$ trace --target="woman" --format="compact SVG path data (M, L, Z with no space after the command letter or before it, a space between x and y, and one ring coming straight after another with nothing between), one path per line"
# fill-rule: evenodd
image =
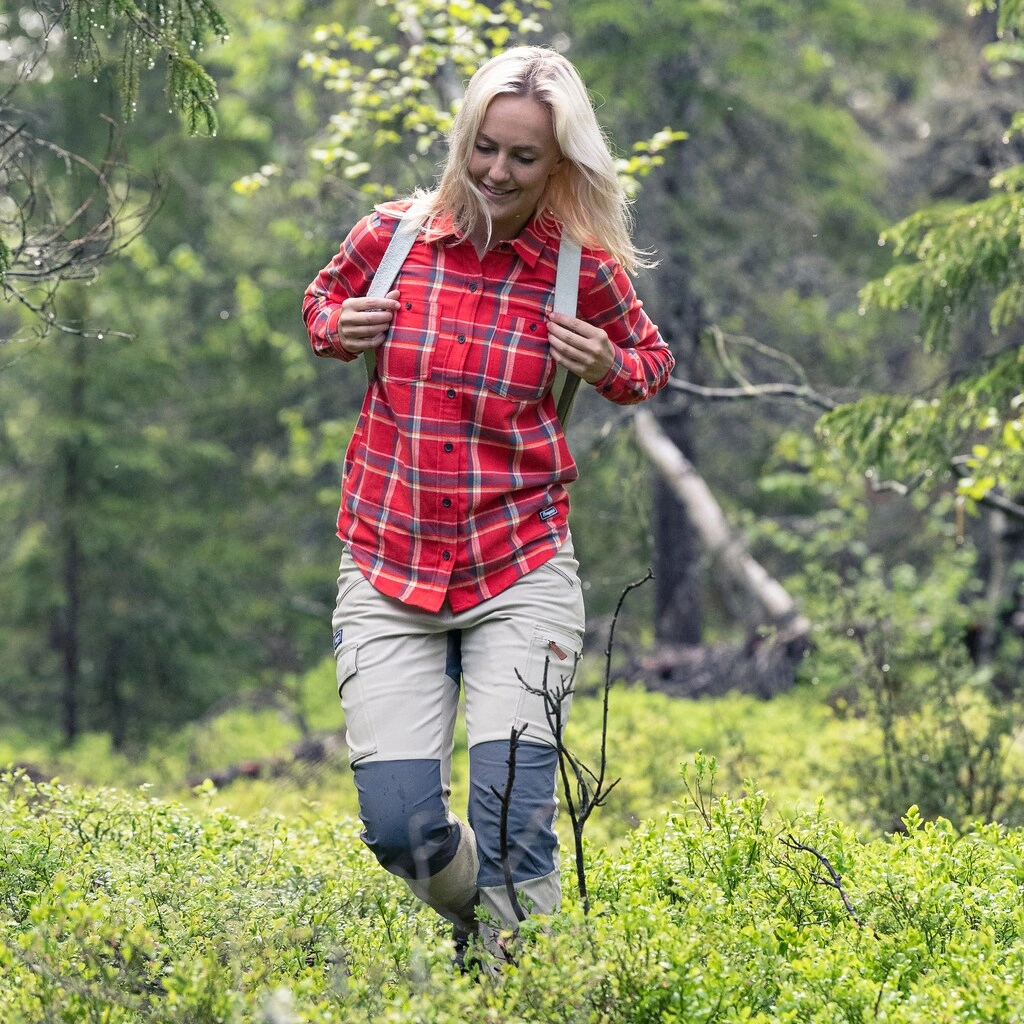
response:
M315 354L349 361L373 349L377 366L346 455L338 531L344 545L333 625L338 682L366 843L386 869L405 878L416 894L456 926L456 937L481 930L493 949L494 928L514 927L518 917L504 881L510 867L519 905L540 914L554 911L560 898L555 817L556 743L540 691L569 680L582 647L585 613L568 524L567 485L578 476L550 394L557 363L574 372L614 403L646 400L666 383L674 359L634 293L626 272L645 264L630 240L628 209L601 129L577 70L555 51L523 46L490 60L472 77L449 137L449 157L436 190L415 198L421 230L386 298L367 298L367 289L409 200L386 205L358 223L305 293L303 315ZM449 772L461 678L471 765L467 822L451 813ZM557 252L563 235L583 244L576 317L551 312ZM515 785L506 809L507 855L502 855L500 835L512 729L525 729L517 746Z

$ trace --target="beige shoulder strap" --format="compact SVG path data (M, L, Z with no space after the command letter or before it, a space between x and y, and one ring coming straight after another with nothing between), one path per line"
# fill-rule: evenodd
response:
M370 297L383 297L390 291L407 256L419 232L423 218L407 214L400 222L393 235L367 292ZM578 243L563 236L558 253L553 305L555 311L575 316L577 310L579 277L581 261L581 248ZM577 375L559 365L552 388L556 398L556 411L563 430L566 429L580 381ZM364 361L368 382L372 380L376 370L376 351L364 351Z

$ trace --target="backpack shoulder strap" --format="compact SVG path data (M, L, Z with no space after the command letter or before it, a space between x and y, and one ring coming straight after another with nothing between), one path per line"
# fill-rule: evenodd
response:
M384 297L391 288L418 234L421 218L407 215L399 223L389 242L388 246L367 292L369 297ZM553 305L554 311L574 316L577 310L579 277L581 262L581 248L578 243L563 236L558 253ZM556 398L556 410L563 432L566 428L580 381L579 376L559 365L552 388ZM368 350L363 353L368 382L372 380L376 370L376 350Z
M411 208L409 213L399 222L391 238L367 292L367 297L383 297L390 291L405 260L417 236L423 219L415 214ZM368 382L372 380L376 371L376 351L370 348L363 353Z
M579 244L563 235L559 249L555 282L554 311L575 317L577 310L579 277L581 262L581 248ZM579 376L559 364L552 388L556 401L556 410L563 432L566 430L580 381Z

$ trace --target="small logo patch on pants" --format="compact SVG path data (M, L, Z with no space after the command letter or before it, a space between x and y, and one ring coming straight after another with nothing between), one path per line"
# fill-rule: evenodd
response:
M333 648L335 653L337 652L343 641L343 629L339 629L334 633L333 640Z

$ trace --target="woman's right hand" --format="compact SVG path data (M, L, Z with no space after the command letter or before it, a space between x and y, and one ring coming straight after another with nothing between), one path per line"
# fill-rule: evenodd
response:
M390 291L384 298L355 297L346 299L341 306L341 314L338 321L338 336L343 347L353 354L380 347L386 339L395 313L399 307L398 299L399 291Z

